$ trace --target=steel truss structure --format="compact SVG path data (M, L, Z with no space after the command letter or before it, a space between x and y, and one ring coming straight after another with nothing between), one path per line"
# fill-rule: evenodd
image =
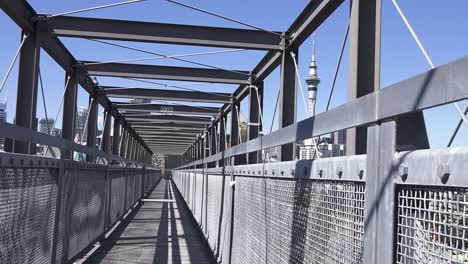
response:
M274 261L334 263L333 255L342 252L346 263L426 263L435 260L417 255L419 250L428 255L444 251L442 260L449 261L456 254L468 252L468 237L457 232L441 234L447 241L443 250L437 246L415 249L412 242L427 243L426 238L414 235L430 226L443 229L439 220L417 215L418 206L429 213L447 198L454 209L448 213L452 222L463 222L459 228L466 229L466 212L456 206L466 206L466 180L460 176L466 168L467 149L430 150L422 110L468 99L468 56L381 89L380 81L381 0L352 1L349 28L349 78L347 103L296 123L297 85L296 66L299 48L306 39L343 4L344 0L311 0L287 30L271 32L254 30L132 21L38 14L26 1L0 0L0 8L22 29L23 43L20 53L17 104L15 124L0 123L0 136L14 140L10 150L13 154L2 154L11 164L0 163L3 169L23 164L28 154L34 154L35 143L60 148L61 165L53 168L64 171L68 165L80 167L71 160L75 152L86 154L86 162L111 165L120 164L132 169L150 165L153 153L182 154L184 164L173 170L174 182L200 225L216 257L223 263L270 263ZM252 70L229 70L215 67L195 68L77 60L58 38L63 37L244 49L266 51L265 55ZM66 72L67 84L64 91L62 139L35 131L40 53L41 48ZM209 92L127 87L101 86L92 80L94 76L231 84L239 85L233 93ZM346 157L309 161L294 161L296 142L347 129ZM279 130L260 137L263 125L264 80L279 66L281 70L279 106ZM89 93L89 108L86 146L73 143L78 84ZM241 102L248 98L247 142L241 142L240 127ZM262 164L262 150L279 146L280 163ZM98 105L106 110L102 143L96 148ZM254 252L238 239L253 233L261 237L258 252ZM145 104L113 101L110 98L149 99L162 102ZM281 249L277 238L286 238L291 247L288 253L275 256ZM85 247L81 245L63 260L68 261ZM142 187L144 194L161 175L154 174L150 185ZM195 102L201 105L170 104L166 101ZM330 248L311 244L311 236ZM304 196L306 192L315 191L321 197ZM105 178L106 190L111 190L112 181ZM275 200L275 191L284 196L282 201ZM308 230L318 231L305 237L300 236ZM283 215L278 208L282 206L289 210ZM265 232L271 226L276 236ZM64 188L63 181L53 187ZM319 221L329 221L331 225L325 226ZM267 197L272 203L268 204L261 200ZM456 204L457 199L463 199L463 205ZM415 225L424 226L414 232ZM426 179L418 172L430 175ZM57 259L56 251L49 255ZM276 222L283 216L285 222ZM225 132L230 126L230 136ZM114 133L111 139L111 125Z

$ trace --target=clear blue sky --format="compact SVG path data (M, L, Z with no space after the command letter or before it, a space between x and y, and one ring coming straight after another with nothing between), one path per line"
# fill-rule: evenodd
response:
M430 0L422 1L400 0L400 5L437 66L467 55L468 51L468 37L466 33L468 1L440 1ZM397 13L390 0L383 0L382 53L381 84L384 87L428 70L429 66ZM304 0L286 1L259 0L255 1L235 0L206 0L200 1L186 0L185 2L268 29L282 31L288 27L308 2ZM125 19L148 21L231 27L243 27L236 24L180 7L162 0L147 0L146 2L83 13L79 16ZM317 112L324 110L348 17L349 1L346 1L316 33L317 55L320 76L322 80L319 88ZM80 60L114 60L147 57L148 55L78 39L62 39L75 57ZM459 118L453 106L449 105L425 111L425 118L432 148L445 146L454 127ZM42 51L41 64L49 117L55 117L62 96L64 83L64 71ZM195 61L231 69L244 70L252 70L265 53L260 51L246 51L229 54L189 58ZM0 77L2 78L19 44L20 30L4 13L0 11L0 30L3 36L0 52ZM115 2L118 0L96 1L98 0L60 1L29 0L38 13L52 14ZM265 81L265 121L267 128L271 122L276 97L279 85L279 70L275 70ZM204 51L221 50L216 48L208 48L120 42L123 44L146 49L156 52L170 55ZM344 103L346 98L348 53L346 51L333 98L332 107ZM4 98L8 92L8 113L10 122L15 112L17 73L17 67L15 67L0 98ZM299 53L299 67L301 78L306 77L311 54L311 37L302 46ZM113 78L98 78L102 85L147 86L145 84ZM201 90L233 91L237 86L232 85L202 85L194 87ZM456 140L455 145L468 145L468 130L464 125ZM192 66L168 60L145 61L144 64ZM306 117L300 94L298 92L298 121ZM86 106L88 98L82 88L79 93L79 105ZM44 109L40 96L38 102L38 117L44 117ZM163 83L173 83L166 81L159 81ZM246 102L241 106L246 108Z

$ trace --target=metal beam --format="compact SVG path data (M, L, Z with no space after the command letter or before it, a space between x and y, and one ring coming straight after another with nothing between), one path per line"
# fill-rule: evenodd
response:
M293 52L299 59L298 49L290 50L292 49L286 49L282 55L281 76L279 110L279 128L283 128L293 124L296 122L297 112L296 114L297 106L297 81L294 61L290 52ZM285 161L294 160L295 156L295 143L290 143L280 147L279 154L281 161Z
M37 98L38 76L40 56L40 43L37 34L30 34L24 42L23 46L20 53L19 65L17 97L15 121L15 125L35 130L37 126L36 114ZM28 142L14 141L14 152L25 154L34 154L35 150L30 148L35 147L35 144L29 144ZM23 38L25 38L26 34L23 34Z
M113 63L100 64L93 62L84 62L75 66L81 70L86 71L91 75L97 76L118 77L151 79L172 80L202 82L234 84L248 84L249 72L239 71L230 71L218 69L181 67L171 66L145 65L139 64Z
M114 105L121 111L144 112L168 113L181 114L206 115L210 116L215 115L219 113L219 108L213 107L202 107L183 105L159 104L121 104L119 103Z
M201 46L209 46L229 48L236 48L266 50L276 50L280 49L279 44L281 40L279 36L267 32L256 30L214 27L146 22L106 19L63 16L48 19L48 26L53 30L55 35L67 37L90 38L129 41L160 43Z
M74 75L70 76L66 75L66 79L70 78L68 82L68 87L65 88L64 101L63 105L64 105L62 120L62 138L67 140L74 141L75 131L76 110L77 104L77 81ZM72 159L72 152L68 151L64 151L64 159Z
M119 122L114 117L113 130L113 139L112 146L113 154L115 155L119 155L120 148L120 135L121 127Z
M136 129L141 128L152 128L156 129L159 128L180 129L190 129L203 131L205 129L205 125L195 124L183 124L171 122L153 122L149 121L145 122L139 121L134 121L136 122L132 122L132 126Z
M193 131L175 130L142 130L136 129L137 133L139 133L139 135L143 137L144 136L153 135L166 134L170 133L169 134L177 133L175 134L188 135L195 136L201 133L199 132L201 131Z
M255 86L250 87L249 98L249 117L248 132L247 130L248 136L248 140L251 140L257 138L261 129L262 121L263 121L261 117L263 110L263 80L262 82L256 83ZM248 164L254 164L258 163L261 157L261 152L253 152L248 154Z
M125 127L122 127L122 134L120 146L120 156L125 158L127 146L128 136L128 132Z
M127 120L132 121L151 121L172 122L180 123L193 124L207 124L211 122L211 119L206 117L185 116L171 115L133 115L127 117Z
M192 91L163 90L159 89L141 88L127 88L109 87L105 87L101 86L102 90L99 91L110 97L123 98L144 98L156 100L179 101L199 102L218 103L224 103L230 101L230 94L224 93L211 93Z
M169 138L180 139L178 138L185 139L191 139L192 141L197 137L194 135L174 134L164 134L152 135L142 134L141 136L143 140L154 139L165 138Z
M89 105L89 113L87 123L87 138L86 142L88 147L92 148L96 148L97 125L98 115L98 104L96 100L90 96ZM94 162L94 161L96 157L90 156L91 155L86 155L86 161L89 162Z
M105 117L104 124L104 128L102 137L102 141L101 148L102 146L102 151L111 153L110 152L111 148L111 141L110 134L111 130L112 118L110 113L106 111L104 111L104 119Z

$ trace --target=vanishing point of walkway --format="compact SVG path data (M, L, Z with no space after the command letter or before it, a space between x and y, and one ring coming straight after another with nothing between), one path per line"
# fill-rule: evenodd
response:
M158 264L173 263L212 263L212 258L209 251L192 219L188 210L183 203L182 199L170 181L162 179L155 188L148 198L144 200L109 237L103 242L101 247L92 254L84 263L110 263L114 264L127 263L154 263Z

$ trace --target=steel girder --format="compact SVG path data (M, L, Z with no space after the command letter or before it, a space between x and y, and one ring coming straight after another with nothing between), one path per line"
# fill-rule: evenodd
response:
M169 122L183 123L190 124L208 124L211 122L211 118L203 117L186 116L170 115L134 115L126 117L130 121L144 121L148 120L152 121Z
M180 129L199 130L201 131L205 129L207 125L197 124L189 124L181 123L167 122L147 121L134 121L133 123L132 121L132 126L136 129L147 128L151 128L155 129L159 128Z
M224 93L209 93L194 91L163 90L159 89L141 88L128 88L106 87L101 86L99 92L103 93L109 97L122 98L143 98L157 100L180 101L200 102L217 103L225 103L230 101L230 94Z
M166 113L183 114L206 115L212 116L218 114L220 109L215 107L202 107L183 105L158 104L157 104L115 104L119 110L123 111L140 112L147 112Z
M77 64L76 68L87 72L91 75L98 76L134 78L172 80L187 81L216 83L239 84L248 84L249 80L249 72L241 71L230 71L219 69L182 67L170 66L149 65L120 63L106 63L84 62L81 64Z
M173 24L107 19L64 16L51 18L46 21L49 28L53 30L55 35L67 37L91 38L130 41L160 43L189 45L200 46L209 46L229 48L255 49L262 50L280 50L281 37L264 31L245 29L241 29Z

